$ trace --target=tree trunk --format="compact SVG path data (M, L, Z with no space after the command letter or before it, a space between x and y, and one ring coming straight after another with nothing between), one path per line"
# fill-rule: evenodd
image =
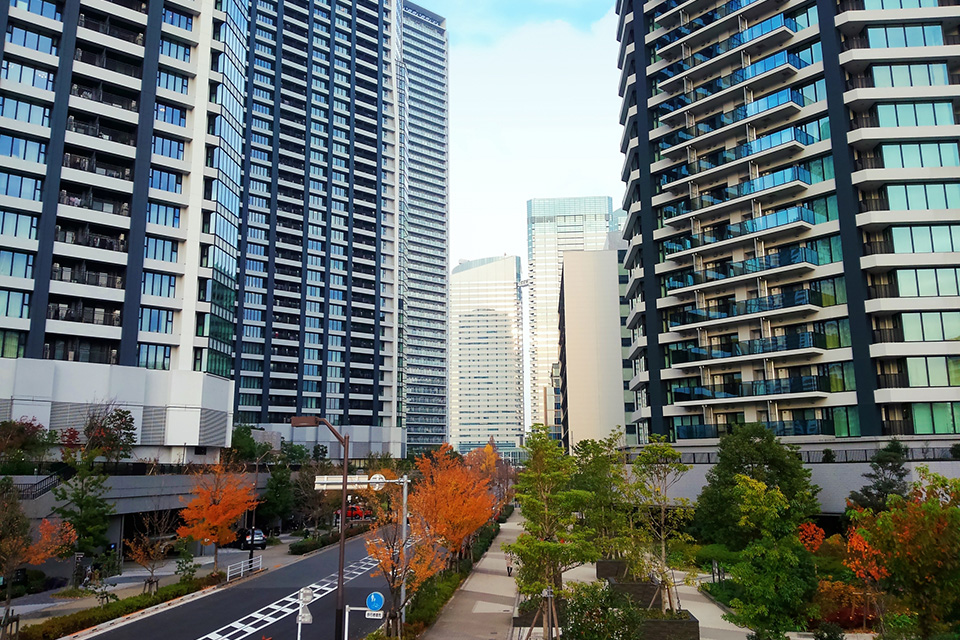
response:
M12 601L12 597L13 577L14 573L12 570L9 572L4 574L4 585L6 590L5 599L5 606L2 623L6 622L10 613ZM0 624L0 640L4 640L8 637L6 624Z
M215 542L214 547L214 573L218 572L218 556L219 546ZM252 539L252 533L251 535L251 541Z

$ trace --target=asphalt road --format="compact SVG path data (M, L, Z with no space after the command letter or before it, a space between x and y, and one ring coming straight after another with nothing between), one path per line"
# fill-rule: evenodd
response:
M97 636L104 640L235 640L251 639L294 640L297 636L296 595L302 587L313 585L318 597L308 606L314 623L303 626L302 640L334 640L338 559L337 547L333 546L311 557L279 569L271 569L260 575L196 600L130 623ZM381 578L371 578L372 564L365 552L362 536L346 542L345 605L363 607L368 592L377 591L386 594L386 582ZM364 619L364 612L350 612L349 640L362 638L379 626L380 621Z

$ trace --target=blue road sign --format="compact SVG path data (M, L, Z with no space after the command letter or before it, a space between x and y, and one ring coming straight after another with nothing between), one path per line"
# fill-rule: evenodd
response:
M384 596L379 592L371 592L366 599L366 605L369 610L374 611L379 611L383 608L384 602Z

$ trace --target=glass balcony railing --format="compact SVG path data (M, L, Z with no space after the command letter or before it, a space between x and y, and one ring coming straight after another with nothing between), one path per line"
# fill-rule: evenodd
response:
M813 136L798 128L789 128L756 139L729 150L722 150L705 156L690 164L691 173L697 173L715 168L730 162L737 161L782 145L794 142L804 145L810 145L818 141Z
M760 0L730 0L721 6L690 20L685 24L678 26L656 40L655 45L658 50L686 36L691 34L712 23L743 8L755 3Z
M769 421L757 423L763 425L777 436L820 435L833 435L835 431L833 420L826 420L811 419L807 420ZM695 425L678 425L674 427L674 435L677 440L717 438L730 433L735 425L729 424L697 424Z
M664 245L667 255L680 252L762 231L776 228L799 222L804 222L813 225L828 221L826 215L818 214L812 210L804 207L792 207L756 218L726 225L705 233L688 236L684 236L665 241Z
M689 105L712 96L719 92L736 86L748 80L773 70L787 66L800 70L808 64L797 56L783 50L775 54L725 76L718 77L699 86L685 94Z
M798 91L791 89L783 89L760 99L735 108L731 110L708 117L692 126L681 129L661 138L657 143L661 151L684 143L706 134L788 103L793 103L801 107L805 106L811 103Z
M671 328L678 326L702 322L736 317L779 310L792 307L808 305L823 307L824 303L820 292L808 289L800 289L792 292L717 305L711 305L704 308L695 308L674 314L670 317L669 324Z
M66 167L128 181L132 180L132 168L117 165L97 160L93 157L79 155L77 154L65 153L63 159L62 165Z
M121 326L121 312L117 310L110 310L88 307L74 307L65 305L49 304L46 317L48 319L117 327Z
M738 262L725 263L700 271L689 271L670 274L665 281L667 291L671 290L713 282L744 275L748 275L786 266L807 263L818 266L818 257L816 251L806 247L796 247L772 255L762 256Z
M694 211L717 205L732 200L754 194L792 182L799 181L808 185L812 184L812 177L809 170L801 166L793 166L732 186L716 188L690 199L690 209Z
M707 360L756 355L811 348L826 349L826 339L824 334L815 332L808 332L726 344L703 347L693 347L677 351L672 354L673 364L679 364Z
M783 27L795 32L799 31L800 27L795 20L786 17L782 14L778 14L724 40L700 50L684 59L689 69L711 60L725 53Z
M672 387L674 402L704 401L755 397L759 396L810 393L821 393L830 391L830 379L826 376L794 376L796 377L768 380L760 380L749 382L737 382L712 385L704 385L688 387Z

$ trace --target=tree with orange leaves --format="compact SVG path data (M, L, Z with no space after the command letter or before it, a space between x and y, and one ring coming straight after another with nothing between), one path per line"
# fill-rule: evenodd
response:
M425 519L415 506L411 506L407 541L402 535L402 501L400 485L387 483L380 492L365 491L365 501L374 513L375 528L365 543L367 553L377 561L377 569L372 573L372 577L382 576L386 580L390 596L386 626L388 634L399 636L401 627L400 612L426 580L440 571L444 565L444 554L436 539L431 536ZM390 470L381 470L382 474L390 481L397 476Z
M451 446L445 443L439 450L419 457L416 461L416 465L422 476L410 498L412 508L422 515L430 531L452 555L459 559L470 537L494 515L495 499L489 488L489 481L480 471L470 468L455 455Z
M918 467L919 478L906 497L892 496L887 503L887 510L877 513L867 509L852 512L854 527L848 539L848 566L862 578L878 581L887 592L896 594L909 609L916 612L919 636L929 638L943 628L948 616L960 603L960 479L946 477L930 472L927 467Z
M236 539L236 532L234 528L242 515L257 505L253 484L221 460L218 464L206 470L202 470L195 475L194 496L180 514L185 524L177 529L177 536L214 544L214 572L218 571L218 551L220 546L227 544Z
M512 467L499 454L493 436L484 447L479 447L467 453L464 457L464 463L467 467L480 473L488 482L489 486L495 497L495 509L498 514L502 508L510 499L510 490L513 478Z
M804 522L799 526L798 531L799 539L806 549L811 553L816 553L825 540L825 531L821 528L812 522Z
M70 524L65 522L54 523L46 519L42 520L38 528L38 539L34 542L31 535L29 522L20 505L18 493L10 477L5 477L0 480L0 572L7 587L4 618L9 615L12 596L12 586L14 573L22 564L38 565L53 557L61 555L72 549L77 539L76 533ZM5 628L0 628L0 638L4 638Z

